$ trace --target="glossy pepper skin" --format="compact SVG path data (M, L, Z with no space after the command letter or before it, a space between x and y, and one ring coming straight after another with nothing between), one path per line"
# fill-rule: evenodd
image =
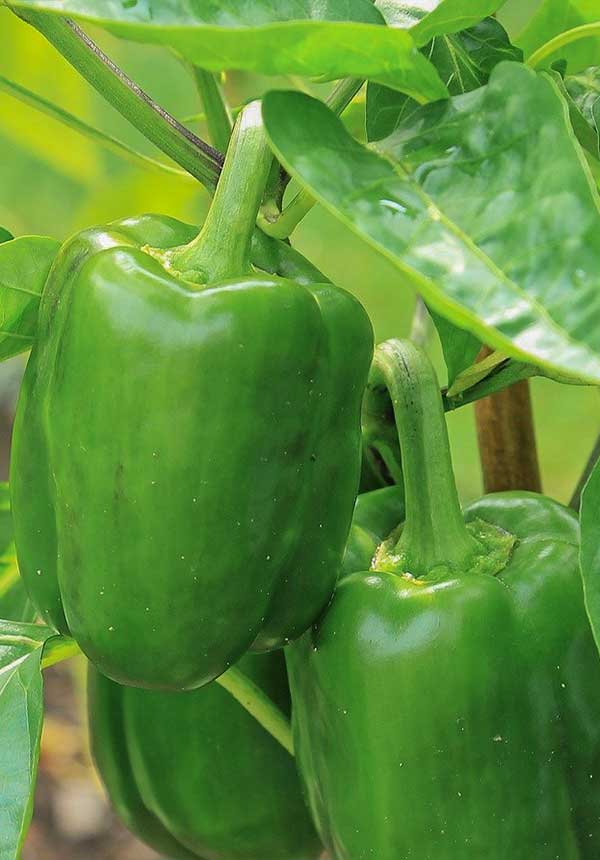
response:
M301 634L330 600L350 523L360 466L360 404L372 353L372 332L366 313L354 298L330 284L307 284L252 269L247 259L256 211L245 214L245 238L236 237L234 208L222 233L232 190L244 194L248 170L228 161L203 231L188 245L192 229L168 217L144 216L85 231L67 243L57 257L41 301L38 339L29 361L18 404L11 465L12 502L19 564L32 599L46 621L75 638L88 657L107 675L120 682L149 688L190 689L212 680L250 648L272 649ZM290 272L298 272L298 259L264 243L255 250L269 267L283 260ZM240 270L239 278L223 277L231 269ZM202 265L194 269L198 241ZM192 275L209 284L191 283Z
M112 804L127 827L151 847L166 856L184 860L196 857L218 860L316 860L322 851L301 794L300 784L293 759L226 690L214 683L194 691L177 694L123 687L106 678L90 665L88 676L88 708L92 754ZM290 702L283 653L276 653L243 657L238 666L289 716Z
M600 855L600 666L586 616L578 568L578 523L572 512L544 496L519 492L490 495L467 507L460 522L439 395L432 367L410 345L390 342L377 350L373 385L393 384L394 373L403 380L392 392L400 434L406 493L406 523L381 542L390 519L383 509L380 520L370 505L370 527L351 531L344 576L324 617L287 652L293 703L296 754L318 831L335 860L507 860L592 860ZM352 561L362 567L347 575Z

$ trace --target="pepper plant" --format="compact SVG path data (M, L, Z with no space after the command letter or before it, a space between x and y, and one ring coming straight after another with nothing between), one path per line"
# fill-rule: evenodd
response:
M568 508L542 495L527 388L531 377L547 377L556 386L600 386L600 8L586 0L328 0L187 2L183 0L4 0L2 11L38 31L102 98L160 151L143 155L14 80L0 77L1 89L117 153L167 177L187 176L213 197L202 226L142 211L61 239L0 231L0 359L30 352L17 408L10 475L0 499L0 860L19 860L31 819L42 722L42 675L44 668L82 653L88 658L88 707L93 757L112 804L127 827L164 857L227 860L368 860L519 858L591 860L600 854L600 660L600 444L593 451ZM294 231L314 206L321 206L345 228L346 241L364 242L397 272L398 302L418 293L410 342L395 339L375 347L365 308L294 248ZM92 32L167 48L183 60L202 98L208 141L144 93L90 37ZM486 489L496 491L461 509L452 470L444 414L475 403ZM243 104L229 104L221 79L229 69L251 73L267 82ZM442 388L424 352L436 331L448 378Z

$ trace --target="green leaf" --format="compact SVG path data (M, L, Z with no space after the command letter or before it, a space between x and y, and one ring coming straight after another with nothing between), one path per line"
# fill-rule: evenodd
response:
M489 18L476 25L455 35L436 37L422 50L434 65L451 95L455 95L470 91L486 83L493 68L503 60L522 60L522 50L511 45L505 30L495 19ZM366 123L368 140L379 140L391 134L401 121L405 121L419 107L416 102L403 94L374 83L369 83L367 94Z
M600 650L600 533L598 526L600 519L600 460L598 460L584 488L581 499L580 514L581 539L580 556L580 566L583 582L586 607L594 637L597 645Z
M516 36L514 42L523 49L526 57L530 56L539 48L561 33L580 26L600 21L600 11L597 0L544 0L521 33ZM568 72L577 72L591 65L597 64L600 53L600 34L595 38L587 38L562 48L547 59L544 64L548 66L561 57L568 61Z
M274 151L291 174L346 225L397 266L423 296L432 309L492 347L542 366L600 383L600 215L598 195L570 125L566 106L553 80L514 62L498 65L485 88L421 109L418 117L371 151L354 140L323 104L300 93L271 92L265 96L263 114Z
M116 3L112 0L61 0L59 7L54 0L11 0L11 6L31 12L49 11L100 26L121 37L170 47L192 62L207 70L240 69L271 75L289 74L332 79L347 77L369 78L406 92L421 102L445 97L446 90L432 66L417 50L412 36L402 29L386 27L382 16L369 0L330 0L325 4L319 0L284 0L274 3L269 0L224 0L218 3L195 3L185 0L166 3L162 0L147 0L143 3Z
M14 238L12 234L9 231L2 227L0 227L0 244L9 241Z
M554 69L549 71L567 104L569 111L570 120L576 137L581 146L591 155L597 160L600 152L600 142L597 132L583 113L581 108L567 88L566 84L566 80L558 70ZM591 168L595 162L588 159Z
M0 621L0 724L2 728L0 735L0 773L2 777L2 802L0 806L0 860L18 860L31 818L43 717L43 690L41 670L41 660L44 643L56 635L50 628L39 625Z
M424 45L437 36L456 32L470 27L496 12L506 0L413 0L409 3L404 0L374 0L389 26L409 28L418 45Z
M564 82L566 90L594 133L596 145L594 155L600 156L600 66L589 67L578 75L566 76Z
M153 169L157 169L187 179L191 179L191 175L184 171L139 152L112 136L90 125L62 108L13 81L0 74L0 88L16 99L59 122L66 127L91 140L127 160Z
M12 356L31 348L35 336L39 300L52 262L60 246L59 242L49 237L25 236L0 244L0 360L4 360Z
M0 619L8 619L12 621L20 621L31 622L35 620L36 614L19 573L14 542L8 483L0 483Z
M430 312L440 339L448 376L448 387L451 388L457 377L473 363L481 347L481 341L470 332L455 325L435 312Z

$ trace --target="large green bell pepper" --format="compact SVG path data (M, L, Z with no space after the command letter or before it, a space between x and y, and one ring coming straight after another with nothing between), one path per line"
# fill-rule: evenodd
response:
M322 839L336 860L551 860L592 860L600 855L600 664L587 620L578 568L578 523L572 512L544 496L513 491L484 497L461 512L451 469L449 446L435 374L425 356L409 344L392 341L377 349L368 397L389 389L399 429L406 500L406 520L381 542L390 521L386 508L370 502L360 532L353 529L345 561L357 571L343 578L324 617L287 652L293 703L295 747L313 815Z
M118 685L106 678L90 665L88 676L88 707L92 753L112 804L127 827L151 847L169 857L185 859L196 857L219 860L305 860L318 857L321 849L300 791L300 785L293 758L232 696L215 682L195 691L178 693L142 690ZM290 703L283 653L244 656L238 665L289 717Z
M46 621L73 637L105 674L125 684L185 690L207 683L251 647L270 650L301 634L330 600L348 531L359 477L360 405L372 354L372 331L366 312L352 296L330 284L308 284L258 271L249 264L255 219L271 159L254 104L240 115L210 213L199 235L169 217L147 216L85 231L67 243L57 257L41 300L38 339L30 357L18 405L11 465L11 490L19 564L32 599ZM292 251L257 238L252 251L256 262L295 277L305 271Z

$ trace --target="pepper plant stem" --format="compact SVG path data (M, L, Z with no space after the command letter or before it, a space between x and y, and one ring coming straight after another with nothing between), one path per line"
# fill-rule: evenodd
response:
M254 682L237 669L233 667L215 680L225 689L273 736L290 755L294 755L292 734L289 722L284 715Z
M571 29L559 34L541 46L527 59L526 63L532 68L539 66L544 60L561 48L585 38L600 36L600 22L592 22Z
M127 77L73 21L51 14L11 9L16 15L39 31L80 74L121 114L148 139L211 191L215 188L223 159L221 154L182 125L154 101L133 81Z
M193 64L192 69L204 111L210 140L217 149L222 152L226 151L230 140L233 124L230 110L225 99L221 85L216 75Z
M541 479L537 451L529 382L524 379L496 393L479 400L475 403L475 411L479 446L485 493L509 490L525 490L541 492ZM490 354L490 350L485 346L480 354L480 358Z
M394 552L405 560L405 569L415 576L424 577L437 565L448 565L465 570L479 546L465 526L452 469L449 441L438 383L433 367L425 353L408 341L391 340L380 345L376 351L369 382L368 397L373 389L385 387L391 399L401 447L405 494L406 514L404 526Z
M232 667L215 681L232 695L264 729L276 739L290 755L294 755L291 727L286 717L263 690L237 668ZM57 636L48 640L45 646L41 664L43 669L49 668L63 661L83 654L75 641L67 637Z
M272 162L272 154L267 141L262 122L260 102L256 101L246 106L236 121L222 171L208 215L198 236L189 245L174 249L166 254L171 265L191 281L208 284L239 276L251 271L250 249L253 230Z

